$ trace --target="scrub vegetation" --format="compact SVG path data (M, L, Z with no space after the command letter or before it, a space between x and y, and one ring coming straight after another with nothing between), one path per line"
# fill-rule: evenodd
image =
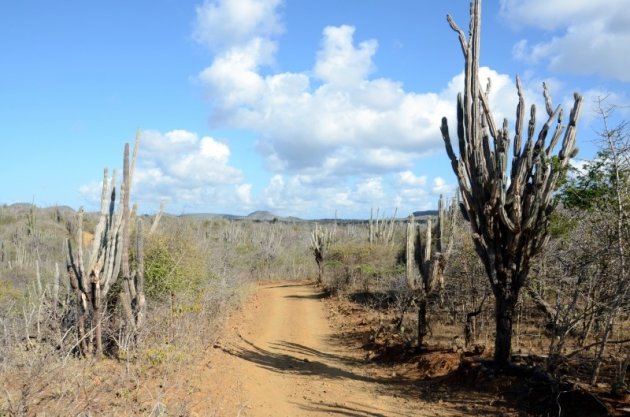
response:
M0 415L18 416L45 415L192 415L191 397L199 388L194 372L214 348L240 358L220 341L232 313L255 304L261 283L310 283L322 290L320 295L283 296L324 302L330 312L333 339L364 360L355 362L391 379L355 378L370 382L413 387L403 392L413 401L429 401L440 391L451 402L464 402L491 393L501 400L493 415L619 415L629 408L630 392L626 381L630 359L630 282L628 259L630 248L630 126L615 113L616 107L604 97L593 104L602 129L595 133L600 152L578 170L570 162L576 155L576 129L583 102L578 93L566 115L543 87L545 108L526 107L519 80L515 125L494 119L488 97L491 86L478 79L481 1L473 0L468 37L449 16L448 22L458 37L464 60L465 86L457 101L456 125L442 119L441 132L459 187L457 195L440 197L435 214L387 216L366 206L366 220L305 220L259 217L175 216L162 212L145 216L133 203L132 181L139 140L124 149L122 180L104 170L100 212L92 213L61 206L42 208L29 204L3 205L0 215ZM249 354L265 366L294 375L314 359L260 358L264 349ZM350 375L321 366L310 374ZM482 409L461 407L462 414L474 415Z

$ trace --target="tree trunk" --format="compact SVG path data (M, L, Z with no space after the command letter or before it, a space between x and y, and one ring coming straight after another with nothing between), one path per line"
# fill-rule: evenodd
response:
M605 329L598 348L594 362L593 368L590 380L590 385L595 386L599 377L600 369L603 357L606 349L606 345L610 337L613 327L614 321L616 317L617 313L617 308L610 313L610 315L607 320Z
M87 300L84 294L79 292L78 295L79 304L78 309L79 316L77 325L78 335L80 343L81 354L84 356L87 356L89 352L86 329L86 323L88 315Z
M321 285L323 282L323 259L319 259L319 257L316 261L318 269L318 276L317 283Z
M418 348L422 348L424 342L424 338L427 336L428 332L427 309L427 301L423 294L419 297L418 301Z
M465 346L468 347L475 341L476 337L476 317L482 312L483 306L487 298L488 293L486 293L479 304L478 308L474 311L466 313L466 321L464 330L465 338ZM473 307L474 305L474 299L473 301Z
M512 336L513 318L517 297L509 296L496 296L495 321L496 329L495 346L494 359L496 363L500 368L504 368L510 363L511 357L511 342Z
M97 278L93 284L94 292L93 297L94 319L95 323L94 327L95 337L95 352L97 357L101 357L103 353L102 332L103 311L102 310L102 300L99 282Z
M141 328L144 323L146 308L146 300L144 292L144 228L142 219L137 219L136 254L136 259L137 269L135 279L135 285L137 294L136 313L136 324L137 328Z

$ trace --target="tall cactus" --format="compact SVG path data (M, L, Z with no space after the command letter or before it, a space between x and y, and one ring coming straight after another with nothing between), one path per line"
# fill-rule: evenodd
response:
M374 217L373 207L370 212L370 216L368 224L369 230L369 240L370 244L393 244L393 238L398 208L395 209L390 219L386 220L384 211L382 217L379 220L379 207L376 211L376 217Z
M449 15L447 20L453 30L458 33L465 62L465 87L463 96L459 93L457 101L457 133L459 145L459 157L454 154L446 118L442 119L441 130L447 152L458 180L463 200L462 212L470 224L475 248L483 263L496 300L495 320L496 332L494 359L499 366L506 366L511 358L512 319L519 292L525 283L533 256L540 251L546 242L549 217L554 208L553 190L559 177L577 151L575 147L576 125L579 116L582 98L576 92L566 131L563 123L563 112L560 106L554 109L547 88L543 83L547 118L538 135L534 137L536 122L536 107L531 105L526 142L522 145L525 106L520 79L516 79L518 101L511 167L508 166L509 138L508 122L504 119L502 127L497 128L488 99L488 93L481 88L478 74L479 63L481 0L471 0L471 15L469 40ZM554 157L553 152L564 131L560 151ZM555 126L548 146L545 142L555 120Z
M433 229L432 220L428 218L424 240L421 237L413 215L410 215L407 225L406 242L406 275L408 287L413 291L413 301L418 305L418 346L421 347L429 329L427 314L427 300L444 286L444 269L452 248L456 215L455 200L448 211L445 207L443 197L440 196L438 207L438 217L436 225L436 239L433 238ZM449 217L447 234L445 237L445 230Z
M314 255L318 268L318 277L317 281L320 285L323 281L323 275L325 254L332 241L332 232L326 228L321 227L316 223L314 228L311 233L311 237L310 248Z
M116 176L115 171L110 180L107 169L104 170L100 217L95 229L89 257L86 264L82 243L83 225L83 210L79 210L76 253L69 238L66 240L67 254L67 270L71 286L77 298L79 347L83 356L92 353L99 355L103 353L102 326L103 328L105 302L111 290L121 274L121 265L124 282L121 299L123 311L131 310L131 315L125 314L127 325L135 329L144 311L144 294L139 294L135 285L132 292L129 265L129 228L130 220L129 201L130 187L133 171L129 167L129 148L128 143L125 147L123 178L120 203L116 212ZM139 142L139 134L137 134L134 149L134 162ZM138 239L142 239L142 229L140 225L138 232Z

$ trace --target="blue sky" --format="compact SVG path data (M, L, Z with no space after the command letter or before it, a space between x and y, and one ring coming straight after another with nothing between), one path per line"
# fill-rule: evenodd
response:
M453 193L455 181L446 158L438 127L442 116L453 116L455 95L461 88L463 61L456 36L447 25L445 15L450 12L462 28L468 27L468 1L421 2L413 0L154 0L93 2L26 0L0 2L0 50L3 56L0 83L0 203L33 202L41 206L59 204L96 209L103 167L120 168L123 143L132 141L137 128L143 132L132 198L143 212L152 213L163 199L171 213L214 212L245 214L258 209L307 218L330 217L366 217L371 207L402 213L435 207L439 193ZM592 142L598 121L590 114L594 97L608 95L611 103L627 105L630 79L630 12L625 0L580 1L572 0L486 0L482 15L482 76L493 78L492 100L496 116L513 118L516 102L514 75L521 75L528 103L541 103L541 82L548 81L554 101L570 107L573 90L586 96L583 117L578 134L579 158L590 158L596 149Z

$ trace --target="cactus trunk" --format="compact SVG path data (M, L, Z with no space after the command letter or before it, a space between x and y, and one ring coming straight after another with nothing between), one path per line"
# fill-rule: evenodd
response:
M491 111L488 99L490 83L484 92L480 85L479 64L481 0L472 0L471 5L470 39L466 39L465 34L448 15L448 22L453 30L458 33L465 63L465 79L464 94L459 94L457 102L457 132L459 147L459 156L454 152L446 118L442 119L441 132L453 170L457 177L462 198L462 212L470 224L474 244L484 266L496 300L496 322L495 361L503 367L510 361L512 315L521 289L526 281L532 259L542 248L546 242L549 219L554 208L553 195L556 183L577 151L575 146L576 126L580 111L582 98L576 93L567 126L563 125L563 112L560 106L554 109L545 83L543 89L547 117L537 137L535 137L536 107L532 104L527 131L523 132L525 117L525 104L520 79L516 78L518 98L511 163L508 167L509 139L508 121L504 119L502 127L498 128ZM557 155L552 154L558 142L562 145ZM553 132L549 144L545 144L549 132Z

